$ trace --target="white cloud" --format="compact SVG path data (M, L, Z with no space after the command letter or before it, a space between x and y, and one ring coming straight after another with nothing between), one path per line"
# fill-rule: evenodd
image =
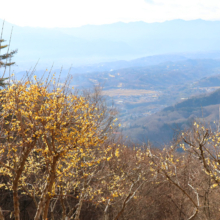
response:
M132 21L160 22L173 19L183 19L188 20L193 19L220 20L220 1L214 0L145 0L69 0L21 0L8 0L1 3L1 9L0 18L15 24L22 26L58 27L68 27L79 26L87 24L98 24L111 23L119 21L127 22Z

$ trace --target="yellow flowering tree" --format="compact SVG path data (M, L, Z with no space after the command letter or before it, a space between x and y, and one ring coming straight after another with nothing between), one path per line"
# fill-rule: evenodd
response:
M192 129L186 132L182 133L182 138L183 142L181 146L184 151L194 155L195 158L200 161L200 164L202 164L202 168L205 173L212 179L212 184L213 182L212 188L214 188L220 185L220 133L219 131L213 132L211 128L207 128L203 125L196 122L194 122L193 127Z
M188 219L194 219L198 217L204 219L212 215L215 209L215 204L209 200L210 197L219 192L216 189L220 182L220 133L217 129L216 133L195 121L191 129L183 132L175 145L166 147L161 151L148 149L148 155L151 160L150 164L152 168L151 168L161 179L158 183L167 181L182 193L187 203L181 205L181 207L186 206L181 210L187 210L191 212ZM178 153L180 149L184 152Z
M75 174L70 171L80 164L82 160L90 162L86 166L100 162L93 158L94 152L98 149L100 144L106 139L106 135L101 128L103 127L99 119L101 116L95 104L90 103L86 98L68 93L63 89L56 88L50 91L48 85L39 83L35 78L35 83L27 82L24 84L18 82L1 91L1 102L2 110L0 113L1 126L0 135L1 140L0 149L0 174L7 178L7 183L0 186L13 191L14 213L15 220L20 220L19 200L18 195L20 189L34 199L37 210L34 219L37 220L41 218L46 219L48 215L48 211L51 200L56 193L56 190L65 187L66 176Z

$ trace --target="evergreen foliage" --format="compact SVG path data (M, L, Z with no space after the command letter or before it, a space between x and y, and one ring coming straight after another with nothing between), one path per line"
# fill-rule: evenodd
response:
M3 68L4 68L4 70L3 74L0 79L0 86L3 87L8 84L4 81L8 79L9 78L4 78L4 75L6 71L6 67L7 67L11 66L15 64L15 62L11 62L11 59L16 52L17 54L17 50L12 50L14 51L9 52L10 44L10 42L8 46L7 44L2 45L3 41L4 43L5 41L6 40L2 39L3 28L2 27L2 32L0 38L0 69ZM6 49L6 48L8 49L6 53L1 53L2 51L2 49Z

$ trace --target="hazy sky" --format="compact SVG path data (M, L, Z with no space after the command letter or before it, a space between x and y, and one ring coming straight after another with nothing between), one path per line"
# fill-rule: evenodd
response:
M101 24L112 23L120 21L125 22L135 21L156 22L161 22L166 20L179 19L190 20L194 19L215 20L220 20L220 0L5 0L1 2L0 18L12 23L20 26L57 27L74 27L89 24Z

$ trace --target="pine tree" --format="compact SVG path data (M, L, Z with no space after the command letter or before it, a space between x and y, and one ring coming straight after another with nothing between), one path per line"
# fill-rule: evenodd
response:
M14 62L12 62L10 61L12 56L17 52L17 50L13 50L15 51L8 52L4 54L1 55L0 53L0 69L2 67L4 67L10 66L16 63ZM1 53L1 50L8 47L8 45L1 45L1 43L5 41L6 40L0 39L0 51Z
M8 84L4 81L9 78L4 78L4 75L7 67L11 66L15 64L15 62L11 62L11 59L13 56L17 51L18 50L14 50L10 52L9 53L9 48L10 42L9 45L5 44L7 45L2 45L3 41L4 43L5 41L6 40L2 39L2 35L1 33L0 42L0 69L2 68L6 69L3 72L3 74L0 78L0 86L3 87ZM8 51L7 52L2 54L1 52L3 48L4 49L7 48L8 48ZM3 29L2 30L3 32Z

